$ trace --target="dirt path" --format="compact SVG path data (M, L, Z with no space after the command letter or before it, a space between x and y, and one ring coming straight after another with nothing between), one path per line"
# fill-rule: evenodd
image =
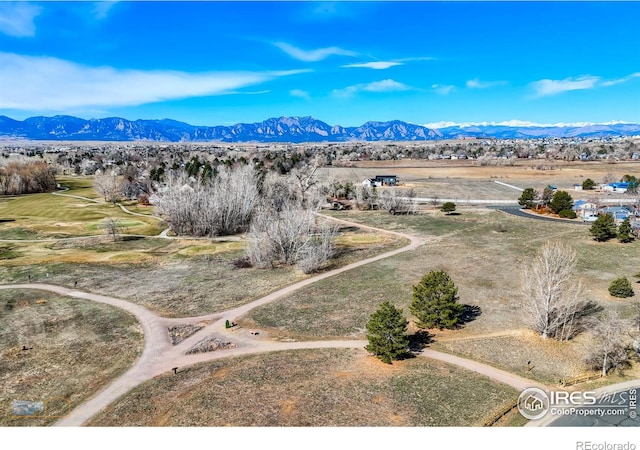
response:
M89 293L50 284L29 284L1 285L0 289L36 289L49 291L61 295L108 304L125 310L133 314L143 327L145 340L143 353L129 370L84 403L73 409L71 413L57 422L56 426L79 426L84 424L105 407L141 383L176 367L180 369L196 363L248 354L299 349L330 348L363 348L367 341L355 340L293 342L275 342L261 338L258 334L252 335L235 328L225 329L225 320L233 321L255 308L274 301L316 282L367 264L397 255L417 248L425 242L422 238L338 219L328 218L343 224L393 234L409 240L409 244L404 247L323 273L286 287L250 303L224 312L189 318L162 318L142 306L117 298ZM478 362L428 349L419 355L457 365L518 389L540 384ZM209 325L175 346L171 345L167 329L171 325L201 322L210 321ZM184 353L202 339L212 336L234 343L236 347L212 352L188 355Z

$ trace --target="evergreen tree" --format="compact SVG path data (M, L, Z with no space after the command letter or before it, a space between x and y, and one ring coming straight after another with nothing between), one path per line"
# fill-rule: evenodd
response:
M630 281L625 277L619 277L612 281L609 287L609 292L612 296L616 297L625 298L634 296L634 292L631 285Z
M423 277L417 285L413 286L413 299L410 309L411 313L419 320L416 325L420 328L454 328L460 320L464 307L458 301L457 288L449 276L445 271L432 271Z
M518 203L528 209L532 208L538 198L538 194L534 188L528 187L530 188L525 188L521 195L518 199Z
M631 223L628 217L619 225L617 232L617 239L622 243L627 243L633 240Z
M595 184L594 180L588 178L584 180L582 184L582 189L585 190L592 190L595 188Z
M616 236L616 227L614 217L610 214L605 214L598 217L598 219L594 222L590 228L590 233L596 241L606 241Z
M455 211L456 207L455 203L453 202L446 202L442 204L441 211L446 213L447 215Z
M381 360L390 365L393 361L401 358L408 353L409 338L405 333L407 329L408 322L402 314L402 310L395 307L390 302L386 301L380 305L379 309L371 315L370 319L366 325L368 344L365 349L374 354Z
M558 214L562 211L571 210L573 203L573 199L570 194L565 191L557 191L553 196L549 206L553 213Z

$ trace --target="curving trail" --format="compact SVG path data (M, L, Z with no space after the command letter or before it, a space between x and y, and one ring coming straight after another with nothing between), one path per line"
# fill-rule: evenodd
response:
M262 339L255 335L248 335L233 328L225 329L225 320L233 321L255 308L279 299L313 283L358 267L418 248L425 241L421 238L338 219L328 218L337 222L370 230L386 232L408 239L409 244L401 248L314 276L279 290L245 305L219 313L187 318L163 318L141 306L118 298L85 292L49 284L29 284L1 285L0 289L36 289L49 291L61 295L108 304L125 310L133 314L143 327L145 340L143 353L130 369L87 401L73 409L70 414L57 422L56 426L79 426L84 424L105 407L141 383L176 367L180 368L197 363L241 355L298 349L331 348L363 348L367 342L359 340L314 341L302 342L275 342ZM420 355L459 366L519 389L540 385L537 383L481 363L426 348ZM209 336L217 336L234 343L237 347L214 352L186 355L186 351L202 339ZM171 345L167 331L168 326L179 324L203 322L212 322L201 330L175 346Z

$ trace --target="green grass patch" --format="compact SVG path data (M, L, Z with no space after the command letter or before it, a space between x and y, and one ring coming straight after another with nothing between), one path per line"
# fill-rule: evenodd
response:
M6 260L13 259L17 258L22 255L22 252L14 250L13 246L0 245L0 260Z
M21 240L23 239L28 240L37 239L39 235L36 231L25 228L19 227L13 227L9 228L0 228L0 239L17 240Z
M103 203L93 203L69 197L58 196L46 193L28 195L7 199L0 203L0 217L11 222L0 223L0 238L9 239L34 239L34 237L76 236L105 233L101 223L109 216L127 225L127 233L130 228L135 230L135 234L150 235L155 235L159 234L158 221L152 218L143 218L138 216L134 219L131 215L124 213L119 207Z

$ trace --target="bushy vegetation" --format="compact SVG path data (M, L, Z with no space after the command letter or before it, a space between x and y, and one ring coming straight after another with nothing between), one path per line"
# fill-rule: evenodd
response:
M622 298L626 298L634 296L634 292L631 284L629 280L625 277L620 277L613 280L610 285L608 290L612 296Z
M15 195L48 192L53 191L56 187L56 181L55 177L56 171L52 166L44 162L32 162L26 163L16 162L12 162L0 167L0 195Z

